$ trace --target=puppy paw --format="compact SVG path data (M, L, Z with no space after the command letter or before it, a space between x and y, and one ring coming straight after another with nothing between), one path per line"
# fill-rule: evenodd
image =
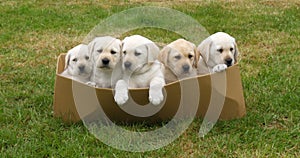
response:
M163 101L164 97L161 91L159 92L150 92L149 95L149 100L152 104L157 106L158 105Z
M227 65L225 64L219 64L213 67L213 72L221 72L227 69Z
M163 87L165 84L164 78L162 77L156 77L152 79L150 83L149 94L149 100L151 104L152 102L152 104L157 106L158 105L163 101L164 97L162 91L163 91Z
M163 101L164 97L162 94L163 93L159 94L155 94L149 95L149 100L151 104L152 102L152 104L157 106L158 105Z
M122 105L126 103L128 99L128 94L127 93L119 92L115 94L114 99L115 101L118 105Z
M115 92L114 98L115 102L119 105L122 105L126 103L128 99L128 88L127 84L124 80L120 80L116 83Z
M85 83L88 85L94 87L96 87L98 85L94 82L90 81Z

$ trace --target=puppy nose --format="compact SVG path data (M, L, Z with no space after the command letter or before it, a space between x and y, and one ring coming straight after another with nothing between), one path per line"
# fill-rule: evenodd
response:
M182 66L182 68L185 72L189 71L190 67L190 66L186 64Z
M102 61L103 64L105 65L109 64L110 60L107 58L103 58Z
M231 66L232 64L232 58L229 58L225 59L225 61L227 66Z
M131 65L131 62L126 61L124 64L125 67L127 68L131 67L132 63Z
M85 67L84 65L81 65L78 67L81 72L83 72Z

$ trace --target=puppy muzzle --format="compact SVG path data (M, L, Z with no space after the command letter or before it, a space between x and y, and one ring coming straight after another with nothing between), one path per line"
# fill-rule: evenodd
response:
M126 69L130 69L132 64L131 62L126 61L125 63L124 61L124 66Z
M188 73L190 69L190 66L187 64L183 65L182 68L184 73Z
M111 69L110 62L110 60L108 58L104 58L97 61L97 68L102 69Z
M110 61L108 58L103 58L102 61L103 65L108 65Z
M232 66L232 60L233 62L232 58L227 58L226 60L225 58L225 63L228 67Z
M83 65L79 65L81 66L78 66L79 71L82 73L85 71L85 66Z

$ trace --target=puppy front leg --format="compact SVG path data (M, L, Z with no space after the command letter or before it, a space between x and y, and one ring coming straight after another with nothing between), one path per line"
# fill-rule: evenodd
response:
M213 67L213 70L214 74L216 72L221 72L227 69L227 65L225 64L219 64Z
M163 88L165 84L165 80L163 78L159 77L155 77L151 80L150 84L149 93L149 101L154 105L158 105L162 102L164 97L162 91Z
M128 99L128 85L126 81L124 80L118 80L117 84L116 82L115 90L115 94L114 98L115 102L119 105L122 105L126 103Z

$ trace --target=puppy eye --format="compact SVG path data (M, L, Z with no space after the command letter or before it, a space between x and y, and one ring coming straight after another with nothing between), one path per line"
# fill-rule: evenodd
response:
M88 60L89 60L89 56L85 56L85 59Z
M126 51L123 51L123 54L126 55Z
M138 52L135 52L135 56L138 56L142 54Z
M233 51L233 48L230 48L230 51Z
M116 51L112 50L111 49L111 54L116 54Z
M222 47L221 49L216 50L221 53L223 52L223 51Z
M190 58L193 58L193 55L189 54L188 57L188 58L192 59Z
M182 58L180 57L182 56L178 55L174 57L179 60L180 59Z
M75 58L71 61L77 62L77 58Z
M97 50L98 53L102 53L103 51L103 49L101 49Z

